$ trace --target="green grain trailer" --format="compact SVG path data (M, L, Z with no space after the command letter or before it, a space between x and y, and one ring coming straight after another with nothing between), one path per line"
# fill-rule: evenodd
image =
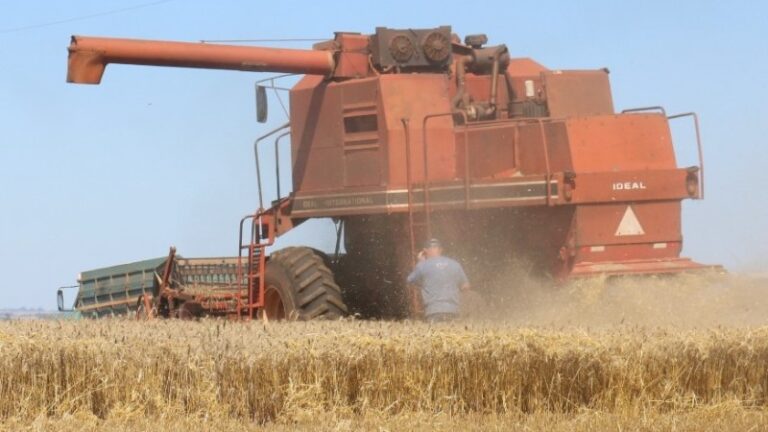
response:
M236 300L239 289L237 271L237 258L225 257L203 258L184 258L172 252L168 257L156 258L82 272L78 276L78 284L72 287L63 287L58 290L58 305L60 311L73 310L64 307L64 288L77 288L73 309L86 317L94 317L132 315L144 304L143 298L152 299L159 298L167 261L172 260L171 271L165 291L171 291L177 294L173 299L164 299L165 304L157 303L161 310L155 312L162 315L169 310L183 310L178 308L192 299L201 298L211 298L222 299L217 304L197 302L195 306L198 314L224 314L237 308ZM169 308L168 301L173 303Z

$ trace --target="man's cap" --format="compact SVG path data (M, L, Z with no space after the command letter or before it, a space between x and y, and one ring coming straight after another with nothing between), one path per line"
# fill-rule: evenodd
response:
M442 248L442 244L441 243L438 239L434 238L428 240L424 243L424 247L425 249L433 247L438 247Z

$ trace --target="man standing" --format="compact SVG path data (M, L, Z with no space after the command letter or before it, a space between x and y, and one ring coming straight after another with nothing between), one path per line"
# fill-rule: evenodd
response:
M442 255L443 249L438 239L432 239L426 242L424 249L419 253L419 262L407 279L407 283L420 287L424 307L425 317L428 322L438 322L454 320L458 315L460 291L469 290L470 285L463 269L458 262Z

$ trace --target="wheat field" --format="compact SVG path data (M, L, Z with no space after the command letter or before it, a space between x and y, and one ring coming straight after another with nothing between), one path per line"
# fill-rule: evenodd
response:
M515 305L505 319L494 316L492 304L458 322L433 325L413 321L393 322L361 321L352 318L333 322L264 323L206 319L198 321L120 319L0 322L0 430L58 431L235 430L382 430L669 431L727 431L768 430L768 304L765 281L707 280L695 277L606 284L592 282L558 290L535 289L521 281Z
M737 430L750 424L768 428L765 408L768 401L768 328L673 331L626 328L592 332L581 329L527 329L487 323L437 325L348 321L274 324L207 321L202 322L102 320L59 322L9 322L0 324L0 415L6 427L35 430L96 428L135 429L204 425L211 430L283 428L372 429L389 424L395 429L439 429L439 425L505 429L520 424L535 430L584 430L643 427L643 420L654 427L685 421L697 430L718 425Z

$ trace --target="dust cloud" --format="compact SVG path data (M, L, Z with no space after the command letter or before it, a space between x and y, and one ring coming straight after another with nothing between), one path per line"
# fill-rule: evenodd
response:
M544 327L604 327L627 326L689 328L736 327L768 325L768 277L742 274L731 274L713 271L689 273L670 276L657 276L583 279L561 284L529 276L524 266L516 266L511 270L494 278L490 283L464 295L462 306L466 319L503 321L514 325Z

